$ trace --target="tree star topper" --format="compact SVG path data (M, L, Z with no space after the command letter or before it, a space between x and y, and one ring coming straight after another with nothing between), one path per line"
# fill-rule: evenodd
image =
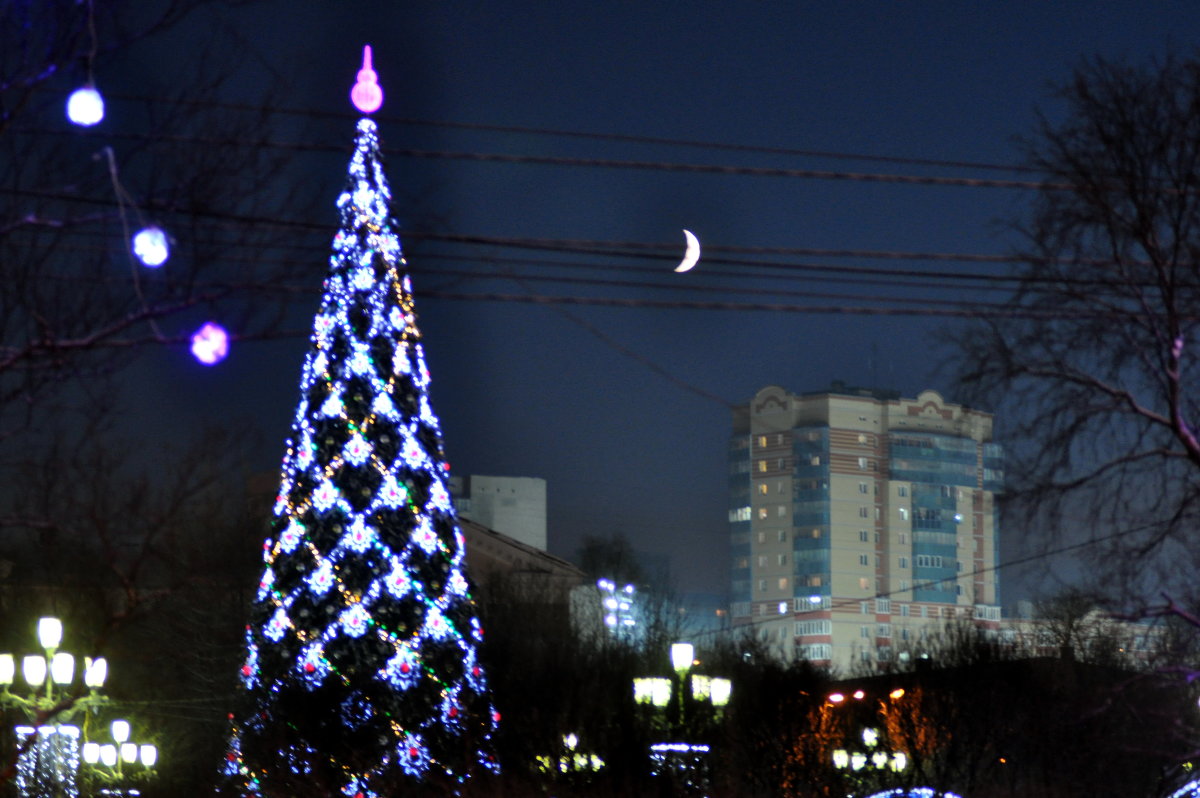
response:
M375 112L381 107L383 100L383 92L377 81L377 74L372 68L372 53L370 45L364 45L363 65L357 74L357 81L351 92L351 99L355 107L360 111L367 114Z

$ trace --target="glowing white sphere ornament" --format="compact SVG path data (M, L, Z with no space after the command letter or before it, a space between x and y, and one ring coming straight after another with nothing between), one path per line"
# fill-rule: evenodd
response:
M134 235L132 242L133 251L136 257L146 266L150 268L156 268L165 263L169 256L169 242L166 233L160 228L156 226L151 226L141 230Z
M383 100L383 92L377 81L377 74L372 68L371 58L372 54L370 45L364 45L363 68L357 72L357 81L351 91L351 100L355 107L363 113L372 113L381 107Z
M99 92L91 84L86 84L69 95L66 108L68 119L73 123L80 126L92 126L102 121L104 114L104 101Z
M229 348L228 334L224 328L213 322L207 322L194 333L191 339L191 350L195 358L202 364L210 366L219 363L227 356Z

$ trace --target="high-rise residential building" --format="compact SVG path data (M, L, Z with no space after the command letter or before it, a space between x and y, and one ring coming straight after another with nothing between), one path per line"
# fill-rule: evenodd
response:
M992 414L949 403L930 389L909 400L891 392L835 385L826 391L796 395L774 385L761 389L748 405L734 409L730 450L731 620L734 628L753 624L783 659L800 658L847 668L922 655L921 639L953 618L996 628L1000 619L997 573L999 531L996 498L1003 484L1003 451L992 439Z

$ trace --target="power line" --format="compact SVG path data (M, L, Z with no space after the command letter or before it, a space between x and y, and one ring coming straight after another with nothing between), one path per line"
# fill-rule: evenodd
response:
M574 167L734 176L869 182L903 185L1037 190L1046 189L1070 190L1072 185L1041 181L842 171L773 167L591 158L565 156L388 147L381 147L384 156L494 163ZM305 152L345 152L345 148L337 145L261 140L249 141L238 138L219 139L196 136L162 135L154 138L158 141L215 147L244 147ZM145 140L145 135L112 133L109 138ZM21 130L31 134L44 135L54 131Z
M894 164L1021 173L1037 173L1037 168L1023 165L883 155L671 138L619 133L572 130L567 129L423 119L376 114L375 118L381 126L407 126L558 138L616 142L692 149ZM352 124L359 118L358 114L216 101L209 101L178 97L171 98L151 97L128 94L110 94L113 100L210 108L259 113L263 112L314 119L333 119Z

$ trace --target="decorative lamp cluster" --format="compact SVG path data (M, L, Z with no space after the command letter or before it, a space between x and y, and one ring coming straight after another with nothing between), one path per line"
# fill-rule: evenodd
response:
M490 741L498 722L478 653L483 634L464 572L464 540L449 493L440 427L428 399L429 377L399 239L389 214L389 193L373 121L361 119L344 192L336 199L340 220L300 382L300 395L282 467L271 535L263 545L264 566L246 631L246 656L240 672L243 710L234 714L222 790L240 796L277 794L293 781L318 782L331 794L362 798L394 793L399 784L435 783L453 793L473 772L497 770Z
M116 720L112 727L115 744L106 746L86 739L86 730L69 722L77 713L94 714L108 701L99 691L107 677L107 661L103 658L83 657L83 668L77 671L75 656L59 650L63 637L63 626L58 618L44 617L37 622L37 637L43 653L20 658L20 674L25 689L13 691L17 675L17 659L12 653L0 653L0 706L21 711L32 723L15 727L18 748L15 783L20 796L51 795L75 798L80 794L80 772L86 772L88 779L112 783L121 790L125 774L120 773L120 762L141 764L140 776L146 776L157 760L157 749L154 745L129 743L129 722ZM77 687L71 701L65 703L55 690L69 689L78 675L87 691L81 695ZM41 722L52 715L56 723ZM115 766L115 773L104 770Z

